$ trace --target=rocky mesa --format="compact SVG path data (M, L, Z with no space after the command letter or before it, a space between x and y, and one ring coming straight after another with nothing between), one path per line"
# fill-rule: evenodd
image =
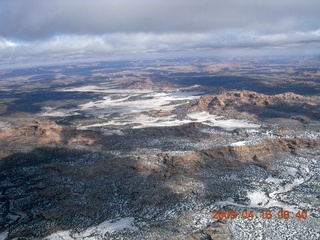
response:
M271 117L287 117L296 118L302 121L310 121L311 118L316 120L320 118L320 101L319 97L313 96L304 96L290 92L273 95L268 95L250 91L223 91L221 95L207 95L203 96L189 108L189 112L200 111L208 111L212 114L225 115L237 118L248 118L253 119Z

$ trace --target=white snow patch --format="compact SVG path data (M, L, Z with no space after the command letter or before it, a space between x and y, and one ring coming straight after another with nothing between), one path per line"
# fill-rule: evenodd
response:
M246 133L251 134L255 133L259 133L259 130L255 129L248 129L247 128Z
M91 227L82 232L75 234L71 233L71 231L60 231L52 234L42 239L47 240L91 240L103 238L106 233L111 233L119 231L126 229L133 231L137 231L139 229L133 225L134 219L133 217L126 217L116 221L111 220L105 221L98 225L93 227Z
M250 142L248 141L241 141L233 143L232 142L231 146L243 146L248 145L246 144Z
M66 88L58 90L58 91L69 92L87 92L106 93L112 93L110 94L118 93L123 94L121 93L133 94L138 93L136 94L147 93L152 93L152 91L150 90L130 89L123 89L119 88L119 85L110 83L110 84L102 86L98 86L92 85L85 86L72 88Z
M11 128L11 125L10 124L6 122L0 121L0 130L6 130Z
M81 233L78 234L74 237L80 238L78 237L84 238L91 237L95 235L102 235L102 236L109 232L110 233L127 229L135 231L139 230L135 227L133 225L134 218L132 217L127 217L116 221L109 220L104 222L103 222L97 226L93 227L91 227Z
M59 109L52 107L42 107L42 113L40 114L41 116L56 117L62 117L69 116L78 115L80 114L74 111L77 111L77 109Z
M238 128L258 128L259 125L251 123L242 120L226 119L228 120L218 118L222 118L211 114L206 112L201 112L197 113L188 114L186 118L182 120L176 119L176 115L172 115L163 117L152 117L148 115L143 113L139 114L123 114L119 116L113 118L104 123L95 124L84 126L80 126L76 129L82 130L86 130L91 128L111 126L123 126L131 124L137 125L132 127L133 128L159 127L178 126L184 124L195 122L199 122L211 126L215 126L220 127L226 130L232 130ZM94 110L96 115L98 110ZM245 141L242 142L244 145ZM236 144L233 146L238 146ZM241 144L240 141L238 144Z
M42 239L45 240L74 240L74 239L71 235L70 231L61 231L54 233Z
M261 126L260 125L252 123L249 122L244 120L230 119L221 119L221 116L212 115L207 112L203 111L204 112L199 112L191 113L187 115L189 117L195 121L200 122L207 125L212 126L220 127L226 130L232 131L233 130L237 128L258 128Z
M141 114L134 119L133 118L133 122L139 124L139 126L135 126L132 128L138 128L153 127L172 126L176 126L192 122L189 120L182 120L174 119L174 115L169 116L161 118L156 118Z
M88 125L82 126L77 126L77 130L89 130L91 128L95 128L102 127L110 125L109 123L97 123L95 124Z
M263 206L268 203L269 198L268 198L266 194L260 191L255 191L251 192L248 192L247 195L248 199L249 197L250 203L249 207L259 207Z
M116 130L104 130L103 129L102 134L106 136L117 135L124 135L124 132L120 130L114 129Z
M231 131L237 128L259 128L260 126L260 125L248 122L243 120L231 119L228 119L224 120L220 120L212 121L213 124L210 126L217 126L223 128L223 129Z
M0 234L0 240L3 240L7 238L9 233L7 232L3 232L1 233Z
M187 100L196 99L201 97L197 96L198 92L179 92L162 92L161 93L153 92L146 95L140 92L137 94L133 94L127 95L120 99L114 99L109 96L104 97L103 100L95 101L91 101L85 104L80 105L81 110L93 115L102 115L116 113L120 113L125 114L141 112L153 110L157 110L161 109L163 110L170 111L180 104ZM127 101L132 97L137 97L136 100ZM180 101L181 103L171 103L174 101Z
M292 176L295 177L298 171L296 168L292 167L287 167L287 173Z
M204 122L209 121L215 120L219 118L217 115L212 115L205 111L201 111L203 112L195 112L188 114L187 115L187 116L196 121Z
M272 183L278 185L283 181L281 179L272 177L273 176L268 176L268 177L265 181L269 183Z
M216 202L214 205L223 206L221 207L226 206L232 205L230 206L244 207L248 207L245 205L236 203L233 198L229 197L229 198L226 199L228 200Z
M241 180L241 178L240 178L235 174L231 174L229 177L230 180L237 181Z

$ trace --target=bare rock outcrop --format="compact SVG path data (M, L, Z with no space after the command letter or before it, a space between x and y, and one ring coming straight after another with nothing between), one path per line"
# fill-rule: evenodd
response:
M167 110L159 109L161 110L150 110L148 113L149 116L154 117L163 117L168 116L173 114L169 111L165 111Z
M291 139L266 139L262 140L261 144L255 145L231 146L225 146L213 149L203 150L199 152L204 158L208 158L212 160L237 160L243 162L263 161L272 160L276 158L278 154L285 153L291 153L297 156L297 150L305 147L308 148L313 148L320 147L320 140L315 140L296 138Z
M2 158L18 152L26 152L30 151L35 148L44 147L68 147L72 148L76 147L80 145L85 146L90 146L94 144L97 140L96 136L90 132L78 131L74 129L68 129L58 125L58 124L53 121L43 121L35 120L34 122L30 123L18 128L14 129L9 129L0 131L0 158Z
M268 171L269 167L265 163L279 158L280 155L284 153L289 153L295 155L299 155L299 149L304 148L320 148L320 140L315 140L296 138L291 139L264 139L260 144L254 145L232 146L224 146L211 149L202 150L198 152L191 152L181 157L170 156L166 153L161 152L157 156L163 159L163 163L167 166L163 169L165 178L171 178L175 175L184 175L193 176L202 169L211 168L217 168L228 169L233 171L237 171L241 170L241 165L246 163L258 165Z
M283 116L292 118L303 122L307 122L311 119L320 119L320 103L318 98L303 96L289 92L275 95L269 95L248 91L225 91L220 95L216 96L212 95L206 95L201 97L194 105L189 108L189 112L200 111L208 111L213 114L219 114L223 112L226 115L230 115L233 117L243 117L244 113L246 118L250 115L257 117L278 117Z
M11 129L5 130L0 132L0 145L2 150L0 156L2 157L8 154L23 151L29 151L35 147L46 146L54 147L59 145L62 141L62 137L61 133L62 131L62 127L51 121L40 121L36 120L35 122L27 124L26 125L16 129Z

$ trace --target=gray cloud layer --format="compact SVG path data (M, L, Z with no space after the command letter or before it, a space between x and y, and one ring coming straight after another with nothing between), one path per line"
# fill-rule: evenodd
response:
M127 52L168 51L204 48L269 47L303 47L314 48L319 46L320 32L320 21L319 14L320 0L270 0L266 1L246 0L197 0L92 0L88 1L80 0L0 0L0 59L10 59L26 55L63 54L104 53Z
M95 0L86 1L78 0L2 0L1 9L0 31L3 36L26 39L32 39L60 34L102 34L118 32L196 32L211 31L223 29L235 29L258 30L262 32L278 32L294 30L311 30L320 26L319 10L320 0L310 0L306 1L296 0L270 0L266 1L246 0L226 0L222 1L206 0L189 0Z

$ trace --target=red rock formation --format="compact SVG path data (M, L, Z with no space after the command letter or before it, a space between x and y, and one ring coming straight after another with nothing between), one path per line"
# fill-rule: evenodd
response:
M242 117L243 114L249 115L262 116L275 114L278 115L284 115L290 113L296 113L301 117L293 116L300 121L308 121L308 118L320 118L320 104L319 99L312 97L307 97L289 92L275 95L267 95L249 91L224 91L221 95L217 96L211 95L207 95L200 98L194 105L189 108L189 112L200 111L208 111L213 114L221 114L221 110L227 113L224 115L232 115L232 117Z
M245 163L249 163L257 165L267 170L270 168L266 165L265 166L266 161L271 161L276 159L280 159L279 156L284 153L290 153L295 155L299 155L298 150L305 147L308 148L313 148L320 147L320 141L305 139L296 138L292 139L264 139L261 144L256 145L238 146L224 146L211 149L202 150L198 152L192 152L180 157L170 156L165 153L159 153L157 156L163 159L163 163L167 166L163 170L165 178L171 178L176 175L185 175L192 176L200 170L207 168L221 168L236 171L241 170L241 164Z
M76 147L79 145L85 146L89 146L94 144L96 140L96 136L90 132L77 131L73 129L65 129L61 126L52 121L40 121L36 120L35 122L27 124L26 125L16 129L11 129L0 131L0 158L7 156L14 153L31 151L32 149L40 147L67 147L71 148Z

